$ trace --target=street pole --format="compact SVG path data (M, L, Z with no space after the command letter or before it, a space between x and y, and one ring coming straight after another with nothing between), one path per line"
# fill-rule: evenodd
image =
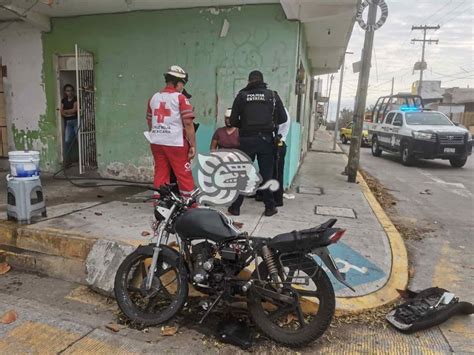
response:
M393 95L394 91L394 77L392 77L391 91L391 95Z
M424 29L423 37L422 52L421 60L420 75L418 90L418 95L422 96L421 95L422 89L422 84L424 67L423 66L425 54L426 35L426 29Z
M334 133L333 144L333 150L336 150L336 145L339 128L339 119L340 106L342 91L344 73L345 61L345 53L344 55L341 68L338 95L337 106L336 113L336 117Z
M426 39L426 35L428 30L436 30L440 29L440 25L434 26L429 26L426 25L422 26L412 26L412 31L415 30L422 30L423 32L423 39L412 39L412 42L422 42L422 53L420 67L420 75L418 89L418 95L422 96L421 95L422 91L422 86L425 58L425 47L426 43L430 43L428 44L434 43L438 44L439 42L438 40Z
M332 84L334 77L334 75L331 75L329 84L328 95L327 108L325 114L325 122L327 123L328 114L329 110L329 105L331 92L332 88Z
M354 114L350 149L348 167L348 181L353 183L356 182L356 178L359 165L361 139L364 116L365 112L371 61L374 36L375 31L366 31L365 36L361 66L358 83L356 108ZM367 22L367 26L374 26L376 22L378 3L375 1L370 1L369 6Z

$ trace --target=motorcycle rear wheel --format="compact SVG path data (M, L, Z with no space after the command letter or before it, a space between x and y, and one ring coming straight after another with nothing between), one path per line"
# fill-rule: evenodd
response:
M267 336L277 342L286 346L297 347L303 346L319 338L329 327L335 311L335 295L330 279L310 255L301 255L301 259L304 266L299 268L294 265L286 265L282 259L284 274L286 278L282 281L292 283L285 287L282 293L294 297L295 301L293 305L284 304L276 300L264 299L254 287L250 289L247 302L250 315L257 327ZM259 270L262 280L270 280L266 265L262 262L259 266ZM298 277L308 277L310 285L295 285L291 282L302 281ZM251 278L258 278L255 270ZM289 276L294 269L293 277ZM281 266L279 262L279 269L281 275Z
M114 288L115 296L119 307L124 314L129 319L135 324L143 327L155 325L163 323L174 317L181 309L185 304L188 294L187 272L184 263L180 263L179 258L175 258L171 257L164 252L159 255L151 289L146 291L145 285L152 257L152 255L135 251L127 256L120 266L115 277Z

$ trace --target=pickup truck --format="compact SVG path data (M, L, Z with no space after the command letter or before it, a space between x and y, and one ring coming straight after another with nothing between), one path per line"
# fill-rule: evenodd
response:
M468 130L463 127L457 126L445 115L441 112L424 110L410 107L408 111L403 109L389 111L383 118L383 122L370 124L368 132L371 139L373 155L379 157L383 151L400 155L402 164L409 166L414 164L417 158L428 159L442 159L449 160L452 167L459 168L464 166L468 157L472 152L472 137Z

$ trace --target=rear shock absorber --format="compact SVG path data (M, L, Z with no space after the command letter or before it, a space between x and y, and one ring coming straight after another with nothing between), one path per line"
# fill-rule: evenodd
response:
M263 246L262 248L262 252L263 258L268 270L270 276L273 282L279 286L280 284L280 280L279 278L277 265L274 259L273 254L269 247L267 246Z

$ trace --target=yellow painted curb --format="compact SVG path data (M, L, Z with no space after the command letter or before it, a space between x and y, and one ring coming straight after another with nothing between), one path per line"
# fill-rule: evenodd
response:
M362 175L358 171L357 178L361 189L376 217L386 233L389 242L392 255L392 259L390 275L384 286L378 290L364 296L337 298L336 309L336 314L358 313L392 303L400 297L397 289L405 290L408 284L408 257L405 245L402 237L376 199ZM348 156L343 155L346 161Z

